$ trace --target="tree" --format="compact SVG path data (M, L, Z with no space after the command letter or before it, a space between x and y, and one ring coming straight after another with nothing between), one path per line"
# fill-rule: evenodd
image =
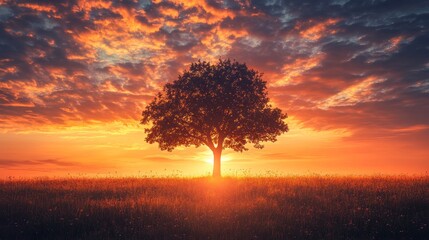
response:
M213 177L221 177L221 154L223 149L229 148L240 152L247 150L246 143L252 143L257 148L263 148L262 142L270 141L275 142L277 136L288 131L288 126L283 120L288 117L280 109L272 106L267 95L266 82L262 80L262 74L249 68L244 64L229 60L220 60L213 65L208 62L200 61L191 64L189 70L184 71L183 75L179 75L178 79L165 85L162 92L158 93L152 102L146 106L142 114L141 124L151 124L145 131L147 135L145 140L151 144L157 142L161 150L171 151L178 146L189 146L193 145L197 147L204 145L208 146L213 153L214 158Z

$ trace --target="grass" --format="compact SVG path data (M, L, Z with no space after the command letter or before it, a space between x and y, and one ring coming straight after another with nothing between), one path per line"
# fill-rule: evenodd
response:
M73 179L0 181L0 239L429 239L429 177L314 177L256 178L227 178L219 180L208 178L171 178Z

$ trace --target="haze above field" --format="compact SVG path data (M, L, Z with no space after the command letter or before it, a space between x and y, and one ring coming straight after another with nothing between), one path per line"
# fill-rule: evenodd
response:
M50 2L0 1L0 176L63 176L68 173L133 175L142 174L172 174L176 170L185 175L208 174L211 170L212 154L207 148L181 148L169 153L160 151L157 146L145 143L143 128L139 123L141 111L165 83L172 81L195 60L216 61L219 57L236 59L263 73L273 105L288 113L290 131L262 150L253 149L244 153L224 152L222 168L226 174L249 169L252 173L262 173L269 170L292 174L323 173L333 174L425 174L429 169L429 108L429 11L427 1L301 1L200 1L54 1Z

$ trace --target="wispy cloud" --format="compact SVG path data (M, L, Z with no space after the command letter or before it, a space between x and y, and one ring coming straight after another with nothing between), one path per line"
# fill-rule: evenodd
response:
M5 159L0 159L0 166L7 168L8 167L20 167L24 166L29 167L36 166L40 167L44 166L44 167L48 166L67 167L81 166L83 164L76 162L64 161L60 159L49 159L29 160L25 160Z

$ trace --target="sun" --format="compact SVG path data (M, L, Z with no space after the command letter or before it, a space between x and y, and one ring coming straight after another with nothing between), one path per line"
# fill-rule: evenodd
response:
M195 159L199 161L202 161L211 165L213 165L214 159L213 153L208 149L195 156ZM233 158L227 154L222 154L221 161L224 162L229 161Z

